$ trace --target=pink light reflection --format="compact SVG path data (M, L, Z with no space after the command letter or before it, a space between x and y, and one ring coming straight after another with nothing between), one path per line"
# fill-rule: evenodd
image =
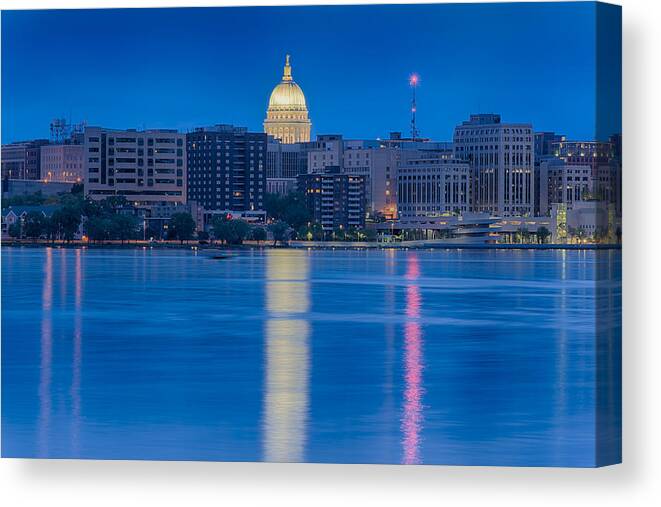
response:
M409 255L407 262L407 269L406 278L410 283L406 292L406 309L407 321L405 325L405 341L404 374L405 382L403 415L401 425L403 436L403 464L421 464L420 453L420 433L422 429L423 411L422 398L423 394L422 381L422 333L419 320L422 301L419 286L413 283L421 276L418 261L417 255Z

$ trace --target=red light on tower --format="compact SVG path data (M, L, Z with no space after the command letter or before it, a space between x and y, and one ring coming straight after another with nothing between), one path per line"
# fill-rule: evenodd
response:
M409 77L409 83L412 89L411 112L411 138L414 140L419 137L419 132L417 128L416 121L416 114L417 110L416 99L416 89L419 83L420 78L418 74L414 73Z

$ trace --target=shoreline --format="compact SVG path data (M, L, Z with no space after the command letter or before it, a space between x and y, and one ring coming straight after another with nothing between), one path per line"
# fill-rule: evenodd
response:
M127 249L173 249L196 250L216 250L285 249L345 250L365 250L369 249L380 250L392 249L443 250L473 249L480 250L622 250L622 244L534 244L488 243L447 243L418 241L391 243L363 242L337 242L291 241L287 244L274 246L271 242L263 242L259 244L252 242L246 242L241 245L200 244L193 242L181 244L160 242L156 243L143 242L105 243L100 244L78 241L67 243L55 242L2 241L1 247L49 248Z

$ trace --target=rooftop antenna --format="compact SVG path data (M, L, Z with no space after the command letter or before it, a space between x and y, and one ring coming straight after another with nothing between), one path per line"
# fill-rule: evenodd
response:
M409 84L412 89L411 112L411 125L410 123L411 139L416 140L419 136L419 132L417 128L416 121L416 113L417 109L416 102L416 92L417 86L419 82L419 76L415 73L410 76L409 80Z

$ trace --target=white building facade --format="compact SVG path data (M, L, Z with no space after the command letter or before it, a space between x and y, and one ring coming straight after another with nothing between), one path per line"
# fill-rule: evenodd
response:
M401 153L397 177L397 193L398 213L400 217L423 216L437 216L450 213L462 214L471 211L471 190L470 179L471 171L468 162L457 160L446 154L430 152L406 151Z
M534 214L534 161L532 124L526 123L501 123L500 114L478 114L456 127L454 133L454 157L469 163L471 168L472 186L472 204L475 212L486 212L502 216L529 216Z
M75 144L53 144L41 146L40 175L40 179L47 182L55 182L78 183L82 182L85 177L83 158L84 146Z

